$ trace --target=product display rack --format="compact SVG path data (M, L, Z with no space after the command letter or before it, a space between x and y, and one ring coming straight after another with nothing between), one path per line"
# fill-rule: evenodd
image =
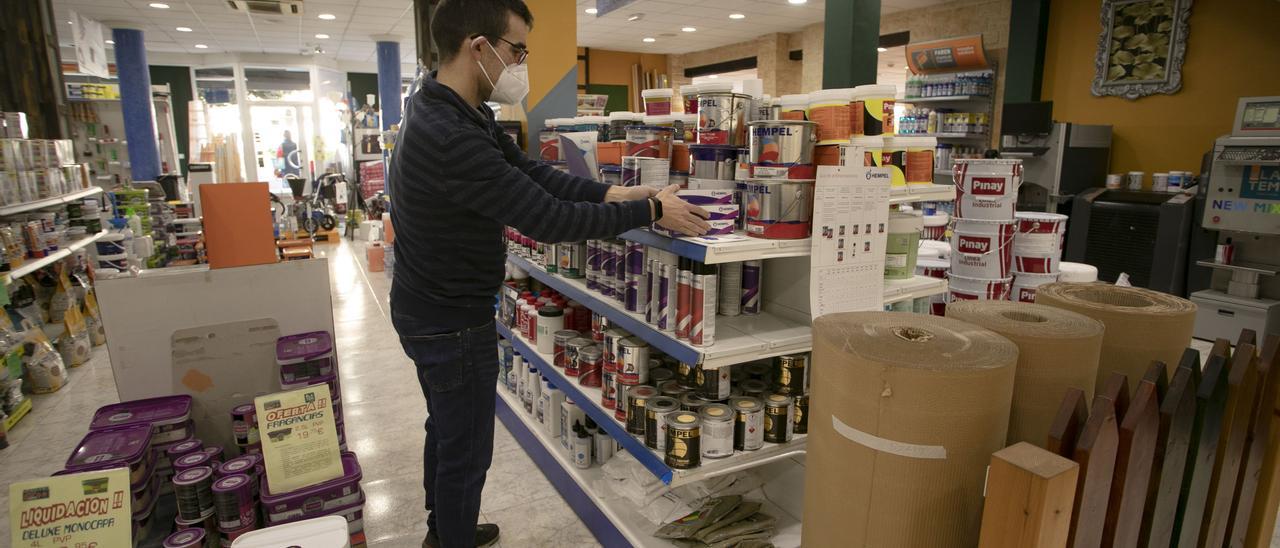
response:
M926 104L929 103L961 103L982 101L987 102L991 101L991 96L985 95L958 95L954 96L923 97L913 98L905 98L897 100L897 102Z
M7 284L44 267L55 263L69 256L73 252L97 241L107 235L108 231L104 230L98 233L83 238L61 248L48 256L36 259L30 259L22 265L3 275L2 281Z
M49 198L4 206L0 206L0 216L6 216L55 206L65 204L76 201L102 193L103 189L97 186L92 187Z

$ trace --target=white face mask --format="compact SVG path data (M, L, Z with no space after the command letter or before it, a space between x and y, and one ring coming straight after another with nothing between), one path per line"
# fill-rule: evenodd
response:
M485 69L483 64L477 61L490 84L494 87L488 100L506 104L520 104L528 93L529 89L527 66L523 64L509 65L504 64L504 69L495 83ZM502 59L492 44L488 44L490 48L501 63Z

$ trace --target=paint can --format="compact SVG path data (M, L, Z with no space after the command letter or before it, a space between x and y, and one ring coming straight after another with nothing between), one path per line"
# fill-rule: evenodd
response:
M916 274L935 278L946 279L951 267L951 263L949 260L930 257L918 257L916 267Z
M957 192L954 215L959 219L968 220L980 219L987 220L1010 221L1014 219L1018 190L1022 180L1023 169L1022 160L990 159L956 159L953 178Z
M809 94L789 94L779 97L779 118L785 120L807 120L807 110L810 100Z
M948 274L948 296L951 301L962 300L1009 300L1012 289L1013 279L1012 277L994 279L990 278L975 278L953 274Z
M678 380L674 379L671 379L657 384L661 395L678 399L682 396L690 391L690 389L682 386Z
M812 218L814 194L814 181L790 181L748 180L741 183L743 207L745 214L747 235L767 239L801 239L809 237Z
M816 178L816 167L814 160L817 126L816 122L779 120L758 120L749 123L749 147L750 175L754 178L810 180Z
M596 342L603 342L604 338L604 333L610 328L611 324L610 320L605 316L593 311L592 313L591 328L591 336L590 338Z
M614 279L616 275L617 262L618 258L614 253L614 243L609 240L602 240L598 242L598 256L599 268L597 272L597 290L606 297L612 297L614 290Z
M731 373L730 368L726 367L709 370L700 367L696 369L696 375L701 393L706 399L718 401L727 399L730 395L731 387Z
M734 448L734 439L735 411L727 405L718 403L703 406L699 413L702 425L702 438L701 449L703 457L715 459L732 456Z
M690 178L704 180L733 180L739 159L740 148L735 146L723 145L690 144L688 147L690 156Z
M198 466L178 472L173 479L174 489L179 518L189 521L203 520L214 514L214 504L212 491L213 477L212 469L207 466Z
M199 439L195 438L180 442L169 447L165 451L165 455L171 467L181 458L191 453L201 452L203 448L203 442ZM236 414L236 410L246 406L242 405L232 410L233 422L233 434L236 435L238 445L240 439L237 431ZM253 404L247 404L251 409ZM252 408L251 412L249 416L252 417ZM254 427L256 431L256 423Z
M623 338L617 342L617 369L620 380L626 384L647 384L649 379L650 346L636 337Z
M166 537L162 544L162 548L204 548L207 546L206 539L207 534L206 530L202 528L196 529L187 529L175 532Z
M809 404L810 396L807 394L796 396L794 400L794 412L792 430L794 434L807 434Z
M626 128L637 125L641 125L643 118L643 114L634 112L619 111L617 112L611 112L607 117L609 125L609 141L614 142L626 141Z
M585 242L569 242L557 244L558 261L559 265L558 271L561 276L574 279L583 278L587 269L585 267L587 251Z
M211 456L201 450L189 453L173 461L173 467L178 473L189 469L210 466L211 462Z
M553 335L553 366L563 368L566 366L566 348L569 341L581 337L579 331L566 329L557 331Z
M791 441L794 416L794 406L792 397L780 394L771 394L764 400L764 441L771 443L785 443Z
M733 84L729 82L700 85L698 100L699 127L697 139L699 144L714 144L742 146L747 145L746 132L747 115L754 102L751 96L732 92Z
M621 349L619 347L622 341L631 335L625 331L619 328L611 328L605 332L602 343L603 363L614 366L615 371L620 370L618 366Z
M556 162L561 161L561 152L559 131L554 128L544 128L538 132L540 155L540 160L547 162Z
M236 530L257 525L257 512L256 503L254 499L251 478L244 474L235 474L221 478L213 483L212 492L220 529L227 530Z
M798 395L807 393L809 385L809 364L810 356L807 352L798 354L784 355L775 358L774 365L775 392L782 395Z
M854 134L871 136L880 135L891 135L895 134L894 116L896 89L894 85L863 85L852 88L851 109L853 120Z
M923 215L923 231L921 235L921 239L941 241L946 239L946 232L950 219L949 214L941 212L930 215Z
M627 391L626 422L626 429L629 434L641 436L645 435L646 419L646 406L649 400L660 396L655 388L648 385L638 385L630 387Z
M676 288L676 320L674 335L679 339L688 339L692 312L692 301L693 261L687 258L681 257L677 259L678 266Z
M1010 221L974 220L961 218L957 220L953 230L952 247L952 273L971 278L1007 278L1012 272L1013 243L1016 223Z
M681 409L694 412L699 412L702 406L709 402L696 390L692 390L680 395L679 400L681 404Z
M736 316L741 314L742 304L742 280L743 262L731 262L722 264L719 269L717 295L717 313L726 316Z
M672 142L674 137L674 129L670 127L649 126L631 126L626 129L626 157L660 158L667 159L671 157Z
M840 159L839 163L833 165L857 165L856 160L852 155L855 151L851 149L861 149L863 158L862 166L867 167L881 167L885 165L885 153L886 138L882 136L855 136L850 139L850 146L846 147L842 146L839 149Z
M658 321L659 293L660 289L659 286L661 271L661 262L651 256L646 260L645 271L645 278L644 282L648 286L647 295L648 298L644 310L645 322L650 325L656 326Z
M750 380L770 381L772 377L772 365L770 361L756 361L744 365L741 369L744 376L743 381Z
M606 409L615 410L617 402L617 376L616 367L606 363L602 364L601 381L601 406Z
M586 284L588 289L599 291L600 263L600 242L597 240L588 240L586 244Z
M614 414L615 419L621 422L625 425L627 420L627 416L629 401L629 390L635 386L622 383L615 373L614 386L615 401Z
M821 90L809 93L808 120L818 124L817 133L817 145L848 144L854 133L853 120L851 104L853 99L853 89L843 88Z
M687 84L679 88L683 102L683 111L687 114L697 114L698 110L698 95L700 86L696 84Z
M678 362L676 369L676 379L682 387L688 390L695 390L700 389L700 381L698 377L698 368L694 365L682 362Z
M690 411L677 411L669 414L665 417L666 431L666 438L664 452L664 463L670 468L684 470L695 468L701 464L701 437L700 418L698 414Z
M1062 262L1059 266L1059 277L1058 281L1070 283L1091 283L1097 281L1097 268L1091 265L1069 262Z
M738 384L738 388L743 396L763 399L770 391L770 381L759 379L747 379Z
M614 300L619 303L625 303L627 273L626 252L626 242L619 240L615 240L611 248L614 254L615 266L615 274L613 280L614 294L613 292Z
M645 110L645 114L650 116L665 115L670 115L672 111L673 98L675 94L675 90L671 88L658 88L641 90L641 94Z
M579 373L578 367L580 363L577 355L584 349L595 345L593 340L583 337L570 339L565 347L564 365L564 374L568 377L577 377Z
M1033 212L1017 212L1016 217L1016 232L1013 245L1014 272L1024 273L1056 274L1061 256L1067 220L1067 215Z
M1012 286L1012 295L1011 300L1019 302L1034 303L1037 288L1042 285L1058 281L1058 273L1045 274L1025 273L1020 272L1015 274Z
M733 437L733 449L747 451L754 451L760 449L763 445L764 437L764 407L761 399L751 396L730 398L729 406L733 409L735 417Z
M645 406L645 428L644 441L646 446L661 452L665 450L666 434L666 427L665 418L669 414L680 410L679 402L675 398L663 395L654 397L648 400Z
M602 383L602 369L601 350L599 346L595 345L590 345L579 350L576 356L576 364L578 372L578 382L580 386L591 387L601 387Z

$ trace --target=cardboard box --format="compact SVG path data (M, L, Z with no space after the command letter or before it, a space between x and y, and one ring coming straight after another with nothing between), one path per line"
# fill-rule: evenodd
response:
M211 269L275 263L277 258L270 208L268 184L264 182L249 183L232 183L203 185L199 187L203 212L203 221L208 261Z

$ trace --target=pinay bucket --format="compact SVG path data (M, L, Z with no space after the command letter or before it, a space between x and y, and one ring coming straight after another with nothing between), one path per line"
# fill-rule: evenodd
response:
M974 278L950 274L948 294L950 301L965 300L1008 300L1012 289L1013 278Z
M750 171L753 178L813 180L816 176L816 166L814 160L817 124L813 122L789 120L762 120L749 123L749 145L751 166Z
M956 275L973 278L1000 279L1009 277L1012 272L1012 245L1015 229L1014 222L965 219L957 219L953 230L952 245L952 272Z
M1055 274L1059 271L1059 264L1062 251L1062 244L1068 217L1062 214L1034 212L1017 212L1016 217L1016 231L1013 254L1015 271L1022 273Z
M1022 160L988 159L957 159L955 164L953 176L957 191L954 216L961 219L979 219L1009 221L1014 219L1017 196L1022 177Z
M1012 287L1012 300L1019 302L1023 302L1034 303L1037 288L1042 285L1055 282L1059 279L1057 274L1042 274L1016 273Z

